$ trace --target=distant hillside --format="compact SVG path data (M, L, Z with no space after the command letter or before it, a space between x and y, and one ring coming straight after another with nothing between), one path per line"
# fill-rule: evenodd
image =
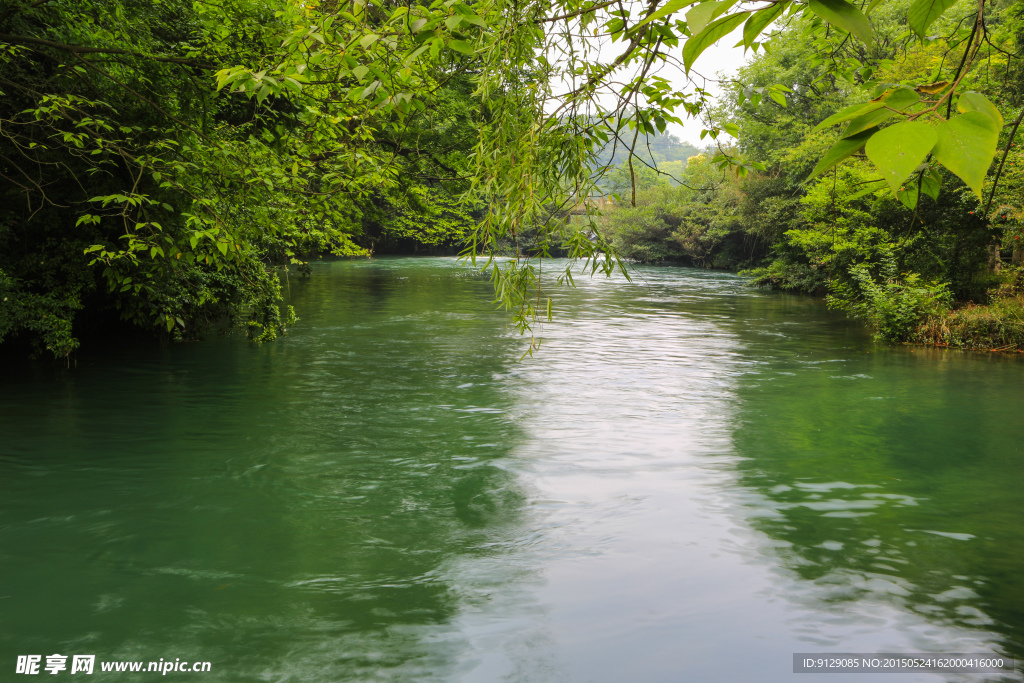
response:
M642 161L658 167L661 171L677 177L685 167L687 159L701 153L700 149L689 143L681 141L673 134L662 134L660 135L642 135L638 138L635 153ZM617 166L627 161L628 153L620 143L616 149L612 144L607 145L598 157L597 167L604 166ZM600 184L605 187L606 182Z
M677 137L671 134L642 135L637 139L636 152L637 156L649 163L654 162L686 161L690 157L701 153L698 148L687 142L680 141ZM612 157L614 145L608 144L599 156L599 165L617 165L625 161L627 157L627 153L620 142Z

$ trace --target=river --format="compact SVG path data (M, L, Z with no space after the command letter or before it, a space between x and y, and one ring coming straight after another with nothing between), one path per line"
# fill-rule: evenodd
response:
M375 681L841 682L875 680L862 674L793 674L793 652L1024 653L1024 364L1017 357L883 345L816 299L752 290L736 275L688 269L637 267L632 281L578 278L578 289L555 291L555 321L538 327L545 341L533 358L493 304L490 282L454 259L394 259L314 263L312 278L289 278L285 292L301 319L288 337L259 346L231 336L166 347L113 348L83 356L70 371L42 364L9 371L0 381L0 664L1 680L33 680L13 675L17 655L95 654L100 680L150 680L154 675L101 673L99 661L210 661L208 674L168 673L168 680L300 682ZM884 674L879 681L1018 681L1013 675Z

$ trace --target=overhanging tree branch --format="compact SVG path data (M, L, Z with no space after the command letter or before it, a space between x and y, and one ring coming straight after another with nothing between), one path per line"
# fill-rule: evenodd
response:
M103 48L66 44L39 38L0 33L0 41L12 44L45 46L78 55L87 54L113 54L128 55L154 61L174 64L209 70L216 70L220 67L189 58L173 57L163 57L135 51L113 48Z

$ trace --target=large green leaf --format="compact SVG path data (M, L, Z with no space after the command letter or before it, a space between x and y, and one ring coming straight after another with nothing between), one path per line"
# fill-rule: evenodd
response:
M681 9L693 4L698 0L672 0L657 11L640 22L634 28L634 30L646 24L657 20L676 12Z
M1004 120L1000 112L990 100L980 93L974 92L966 92L960 95L957 106L958 109L962 114L970 111L978 111L990 117L1001 128L1004 124Z
M897 199L909 209L914 210L918 204L919 194L918 186L916 177L903 186L896 193Z
M860 103L849 106L841 110L835 114L827 118L815 126L812 132L816 132L833 125L847 121L859 115L873 111L882 107L883 105L881 101L866 104Z
M981 198L983 181L996 151L1000 129L989 116L979 111L971 111L955 117L939 125L937 129L938 141L933 151L936 160L960 178Z
M908 11L908 22L911 27L920 37L924 38L930 25L943 13L950 7L955 4L957 0L915 0Z
M910 88L898 88L884 97L880 102L880 107L865 108L867 112L853 118L843 134L846 137L857 134L872 127L876 126L893 116L899 111L905 110L920 100L920 95Z
M825 154L808 177L805 182L814 178L823 172L831 168L843 160L860 150L876 131L876 129L871 129L853 137L841 139Z
M471 54L475 51L473 46L470 42L463 40L449 40L448 47L464 54Z
M937 201L941 186L941 176L935 168L931 168L922 176L921 187L921 191L932 198L933 200Z
M787 2L777 2L766 8L759 10L750 16L745 25L743 31L743 43L745 48L749 48L763 30L784 12L790 3Z
M690 29L692 35L697 35L713 20L720 16L732 6L736 3L736 0L721 0L716 2L704 2L689 10L685 16L688 28Z
M873 135L866 145L865 150L868 157L880 171L894 193L898 193L902 184L913 171L921 164L936 145L938 137L935 128L927 124L914 121L905 121L886 128Z
M870 45L873 39L873 33L869 22L865 15L854 5L844 0L808 0L808 6L812 12L831 24L856 36L863 42Z
M713 22L698 34L687 39L683 47L683 60L687 73L700 54L723 37L729 34L745 20L750 12L739 12L719 19Z

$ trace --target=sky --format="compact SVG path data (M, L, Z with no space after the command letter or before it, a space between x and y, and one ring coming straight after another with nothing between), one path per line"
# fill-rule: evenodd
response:
M704 52L698 59L690 73L691 79L703 84L704 88L713 93L721 92L715 77L720 76L728 78L734 75L737 69L745 64L750 54L745 55L742 47L732 47L742 38L742 29L737 29ZM611 43L607 36L599 39L591 39L586 42L590 47L592 58L603 63L610 63L623 50L623 42ZM668 131L682 141L690 143L697 147L704 147L709 141L700 139L700 133L703 127L699 120L687 119L682 127L672 123ZM677 89L687 91L692 89L680 67L666 66L656 73L672 82ZM600 98L606 106L612 106L617 97L610 92ZM678 63L682 62L682 44L672 51ZM629 74L623 73L615 79L621 82L630 78ZM569 83L565 82L562 87L569 90Z
M738 30L704 52L698 59L694 68L710 79L714 74L720 73L728 77L734 76L737 69L745 64L747 57L751 56L750 51L745 55L742 47L737 48L732 46L739 40L742 31ZM703 147L708 140L700 141L700 134L702 127L699 121L687 120L686 125L682 127L673 125L669 131L682 141L689 142L698 147ZM719 89L715 83L709 82L707 90L718 93Z

